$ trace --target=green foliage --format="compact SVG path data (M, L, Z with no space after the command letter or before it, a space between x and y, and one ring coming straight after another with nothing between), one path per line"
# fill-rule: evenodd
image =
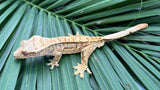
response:
M65 90L63 89L70 90L81 89L89 90L93 89L96 90L100 89L104 90L109 89L144 89L156 90L160 89L160 29L159 25L160 17L160 0L144 0L142 3L142 0L43 0L2 0L0 6L0 75L0 86L2 90L14 90L12 89L20 90L36 90L34 89L43 90ZM93 74L89 75L86 71L84 79L82 79L78 76L74 76L74 71L72 67L77 65L78 61L80 63L80 54L63 55L60 62L60 67L55 67L51 72L48 66L46 66L48 59L53 57L46 56L44 57L29 58L27 59L18 60L13 57L13 53L20 45L21 41L29 38L34 35L40 35L44 37L51 37L66 36L67 33L74 34L78 31L80 34L92 36L105 35L123 30L134 25L140 23L149 23L149 27L121 39L108 42L101 48L94 51L89 60L89 67Z

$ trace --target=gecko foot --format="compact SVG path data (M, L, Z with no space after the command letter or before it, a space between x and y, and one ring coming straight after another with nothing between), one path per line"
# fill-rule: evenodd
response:
M59 65L57 61L55 60L48 60L51 62L46 64L49 65L51 65L50 69L52 70L54 67L55 66L57 66L58 68Z
M78 70L74 73L74 75L78 75L80 72L80 78L84 78L84 73L85 69L89 74L93 74L92 73L88 68L87 65L79 64L78 62L78 66L74 66L73 68Z

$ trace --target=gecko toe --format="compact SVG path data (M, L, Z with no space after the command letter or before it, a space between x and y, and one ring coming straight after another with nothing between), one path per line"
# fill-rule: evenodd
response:
M54 64L58 67L59 67L59 64Z
M92 74L92 72L90 71L91 70L87 68L86 71L90 74Z
M74 69L78 69L78 66L73 66Z
M75 73L74 71L74 75L78 75L79 73L77 70Z
M82 73L84 72L80 73L80 78L84 78L84 73Z
M47 66L52 65L52 63L48 63L46 64Z
M79 67L81 64L77 63Z
M54 66L53 64L50 68L51 71L54 67Z

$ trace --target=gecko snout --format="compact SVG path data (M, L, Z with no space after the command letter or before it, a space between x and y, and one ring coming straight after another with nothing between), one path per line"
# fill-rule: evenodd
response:
M20 47L19 49L16 50L13 54L13 56L17 59L27 58L25 56L26 53L27 55L27 52L21 51Z
M20 54L18 50L16 50L13 55L16 59L19 59L21 55Z

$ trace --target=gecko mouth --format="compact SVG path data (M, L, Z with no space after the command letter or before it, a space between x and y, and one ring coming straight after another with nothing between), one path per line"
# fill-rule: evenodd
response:
M16 59L23 59L33 57L35 57L36 53L35 52L31 52L23 51L16 50L13 55Z

